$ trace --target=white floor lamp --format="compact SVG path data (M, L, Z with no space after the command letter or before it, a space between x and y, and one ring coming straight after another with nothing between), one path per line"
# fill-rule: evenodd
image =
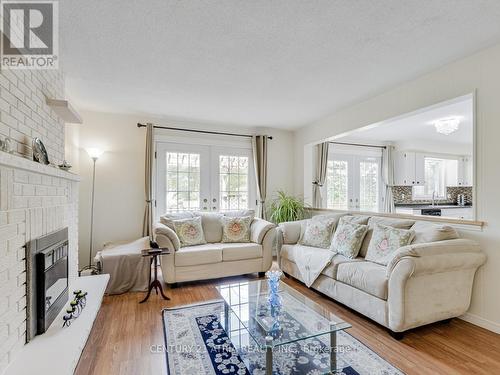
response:
M93 228L94 214L95 190L96 162L103 153L103 151L97 148L89 148L85 150L93 161L92 185L91 198L91 206L90 229L89 257L89 261L88 265L83 268L79 271L79 276L84 271L91 270L91 274L98 274L98 268L92 264L93 244Z

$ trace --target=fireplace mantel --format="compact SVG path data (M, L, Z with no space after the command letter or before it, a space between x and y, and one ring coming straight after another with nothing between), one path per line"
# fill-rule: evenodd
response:
M28 159L15 155L0 151L0 165L8 167L37 173L38 174L51 176L73 181L79 182L81 180L80 176L70 172L64 171L55 167L48 165L44 165Z

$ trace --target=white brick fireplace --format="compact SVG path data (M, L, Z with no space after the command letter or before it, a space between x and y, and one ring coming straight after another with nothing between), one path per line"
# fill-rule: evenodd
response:
M0 374L13 357L17 350L25 344L26 336L26 279L25 244L30 240L65 227L69 229L69 275L71 280L77 276L77 238L78 182L79 178L75 175L47 166L38 165L29 160L2 153L0 159L0 286L1 293L0 306L0 352L2 356Z
M64 158L64 124L45 103L45 97L64 98L64 81L62 73L58 71L1 71L0 76L0 135L2 139L7 136L12 139L15 153L11 154L0 151L0 375L26 342L26 319L27 315L25 245L28 241L64 227L68 227L69 244L69 272L70 280L76 278L78 266L78 176L61 170L54 166L46 166L31 161L31 141L33 137L40 137L47 147L50 161L57 165Z

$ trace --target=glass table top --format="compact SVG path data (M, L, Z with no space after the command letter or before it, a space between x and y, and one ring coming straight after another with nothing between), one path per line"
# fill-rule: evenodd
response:
M227 324L233 325L238 324L244 327L256 344L262 348L275 347L350 328L350 324L344 321L311 299L281 281L278 294L281 298L281 304L272 306L268 299L269 291L267 280L252 281L226 284L216 287L225 302Z

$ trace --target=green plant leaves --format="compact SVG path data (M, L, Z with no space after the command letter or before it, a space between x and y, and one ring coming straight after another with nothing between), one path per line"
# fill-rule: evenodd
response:
M288 221L294 221L303 219L305 215L305 206L303 200L300 198L288 195L283 191L278 191L277 196L271 203L269 209L269 214L270 220L276 223L280 223Z

